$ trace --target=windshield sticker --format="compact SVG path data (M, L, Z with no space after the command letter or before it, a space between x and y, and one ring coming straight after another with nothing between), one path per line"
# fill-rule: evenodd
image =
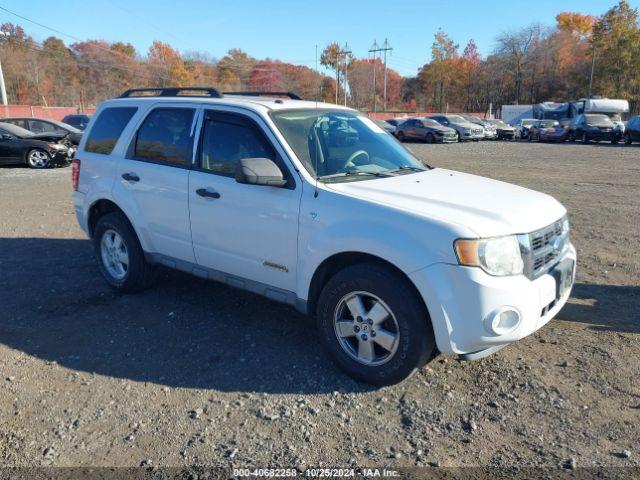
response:
M368 117L358 116L357 118L368 127L368 128L376 133L380 133L385 134L386 132L380 127L376 124L370 119Z

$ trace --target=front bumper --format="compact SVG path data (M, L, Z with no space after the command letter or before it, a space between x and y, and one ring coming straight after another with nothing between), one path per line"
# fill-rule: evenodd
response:
M501 139L514 139L516 135L515 134L515 130L498 130L498 138Z
M455 134L447 134L440 136L436 136L436 139L438 143L454 143L458 141L458 139L457 134L453 133Z
M481 140L485 138L484 133L467 133L461 132L460 135L461 140Z
M49 150L50 155L52 163L59 165L64 165L68 164L71 160L69 153L69 150L65 149L66 150Z
M569 297L571 289L566 290L560 298L556 298L556 280L551 273L544 274L534 280L530 280L523 275L500 277L491 276L479 268L439 263L414 272L410 277L420 292L429 310L438 348L444 354L470 354L491 348L505 345L528 336L543 326L557 314L564 305ZM513 330L501 335L491 333L486 325L486 321L494 312L506 307L519 311L521 321ZM558 263L568 259L576 260L576 249L570 243L562 255L558 258ZM575 267L572 282L575 278Z

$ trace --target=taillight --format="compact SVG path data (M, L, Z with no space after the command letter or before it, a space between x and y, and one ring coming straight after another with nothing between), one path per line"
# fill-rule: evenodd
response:
M81 162L79 159L73 159L72 162L72 177L73 189L78 192L79 186L79 181Z

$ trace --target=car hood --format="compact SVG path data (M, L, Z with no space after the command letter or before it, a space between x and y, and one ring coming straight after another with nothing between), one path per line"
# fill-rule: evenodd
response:
M483 128L481 125L475 124L471 122L462 122L458 123L451 123L454 125L464 128Z
M496 125L496 129L500 130L513 131L515 130L515 128L511 126L507 125Z
M449 127L441 126L436 126L430 125L426 128L432 129L430 130L438 131L444 133L454 133L457 131L454 129Z
M34 140L51 141L58 141L62 139L67 136L67 134L48 132L40 133L31 135L26 138Z
M527 233L544 227L559 219L566 213L566 209L551 196L511 184L474 175L445 169L436 168L423 172L361 181L327 184L328 189L368 201L418 214L422 216L461 226L473 232L479 237L487 237L510 234Z

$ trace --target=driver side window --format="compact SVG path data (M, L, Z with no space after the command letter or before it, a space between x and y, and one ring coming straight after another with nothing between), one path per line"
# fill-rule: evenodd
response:
M210 112L206 114L202 129L199 159L199 165L203 170L220 175L233 177L240 160L250 158L267 158L277 163L277 153L269 141L253 123L239 115L214 113Z

